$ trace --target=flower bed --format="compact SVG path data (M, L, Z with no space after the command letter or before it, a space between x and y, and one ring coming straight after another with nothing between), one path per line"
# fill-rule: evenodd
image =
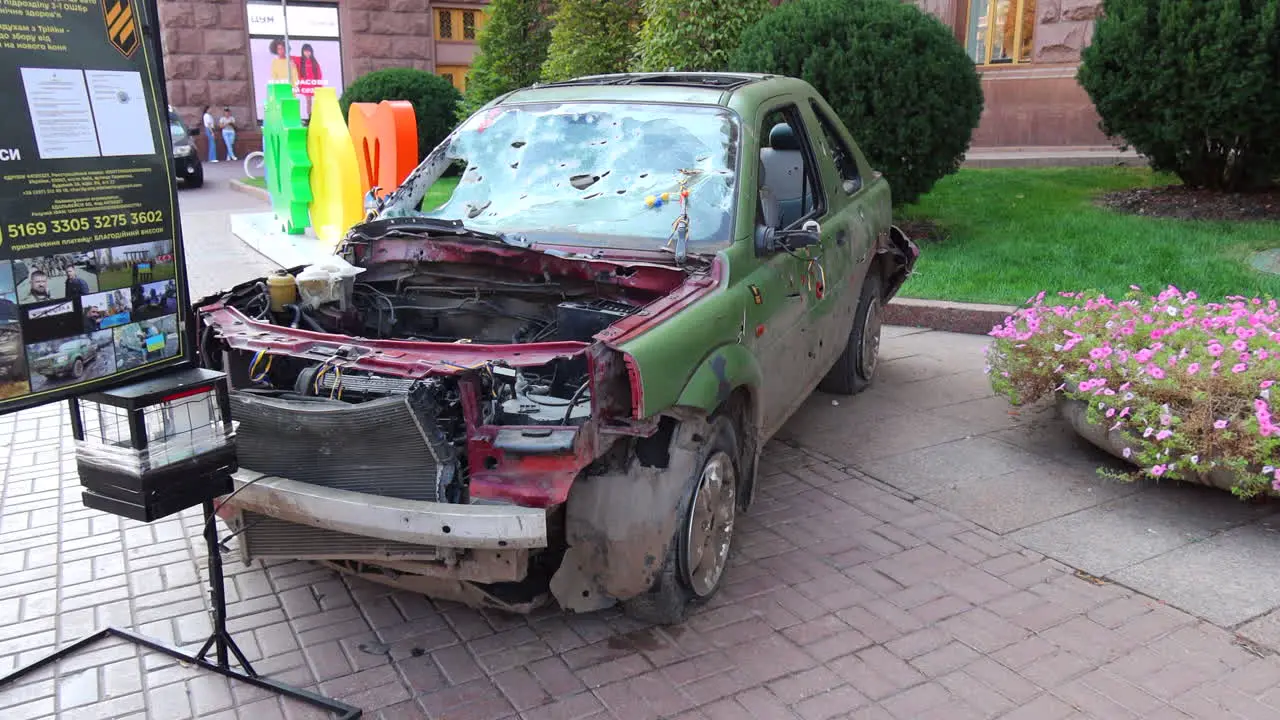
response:
M988 350L988 369L993 388L1017 405L1052 398L1086 404L1083 417L1072 424L1093 426L1091 442L1108 445L1139 468L1123 477L1174 478L1224 487L1241 497L1280 492L1280 410L1273 410L1271 391L1280 376L1280 312L1274 299L1227 297L1224 302L1201 302L1196 294L1171 287L1152 298L1136 287L1121 301L1096 293L1060 293L1061 302L1048 304L1043 292L989 333L996 340Z

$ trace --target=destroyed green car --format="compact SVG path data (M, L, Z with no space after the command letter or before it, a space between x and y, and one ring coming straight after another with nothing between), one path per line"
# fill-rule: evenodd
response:
M199 353L205 365L231 373L239 455L238 492L221 509L247 558L305 558L374 581L466 603L521 612L553 599L569 611L592 611L620 603L634 616L674 624L723 585L738 516L755 496L761 449L814 388L850 395L868 386L876 370L883 307L911 273L919 250L891 224L891 190L822 97L801 80L765 75L659 73L590 77L522 89L491 102L458 128L392 193L371 203L371 218L353 227L335 259L292 270L300 285L320 289L273 311L267 282L255 280L199 303ZM424 199L451 166L464 168L447 202L424 208Z

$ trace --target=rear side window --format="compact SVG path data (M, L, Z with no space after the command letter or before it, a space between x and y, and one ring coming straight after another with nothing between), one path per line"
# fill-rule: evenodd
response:
M814 100L810 100L811 109L818 120L822 134L822 141L826 147L826 151L832 159L841 179L843 191L850 195L859 191L862 186L862 182L855 157L849 147L844 141L830 117Z

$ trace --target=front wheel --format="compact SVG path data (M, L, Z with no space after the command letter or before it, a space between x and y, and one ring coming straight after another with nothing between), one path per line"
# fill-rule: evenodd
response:
M83 377L85 370L85 362L81 359L77 358L75 361L72 369L73 377L77 379Z
M878 365L883 315L882 285L877 269L874 265L864 280L853 327L844 350L828 373L818 386L821 391L833 394L852 395L862 392L871 384Z
M642 621L665 625L678 625L686 619L691 608L709 601L720 588L731 558L738 503L740 451L734 425L728 418L721 416L713 420L708 441L701 453L697 473L688 480L688 489L678 510L679 521L656 584L648 593L626 601L623 606L627 614Z

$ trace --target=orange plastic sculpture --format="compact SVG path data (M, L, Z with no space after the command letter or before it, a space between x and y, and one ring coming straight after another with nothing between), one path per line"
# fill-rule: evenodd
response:
M386 195L396 188L417 165L419 152L415 113L410 102L385 100L379 103L351 103L348 116L348 125L359 167L362 197L374 186L380 187L379 196Z

